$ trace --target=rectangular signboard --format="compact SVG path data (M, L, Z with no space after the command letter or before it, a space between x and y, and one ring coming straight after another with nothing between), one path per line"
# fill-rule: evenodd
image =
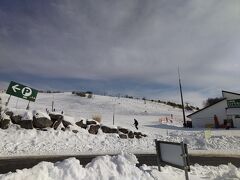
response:
M33 103L36 99L38 91L37 90L21 84L19 83L17 83L13 81L11 81L8 88L6 93L10 95L11 95L21 98L31 101L33 101Z
M231 100L227 100L227 104L228 108L240 108L240 99L235 99Z
M187 169L189 172L189 163L187 149L187 145L183 143L176 143L172 142L158 141L156 139L156 146L158 159L160 164L168 165L185 170Z

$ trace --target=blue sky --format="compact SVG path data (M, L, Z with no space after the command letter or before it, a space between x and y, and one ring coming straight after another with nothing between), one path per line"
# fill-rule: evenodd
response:
M157 1L133 0L110 1L106 0L20 0L0 0L0 85L1 89L7 88L9 81L13 80L40 89L65 90L89 90L97 92L105 92L113 94L127 94L135 96L169 100L180 102L178 84L177 68L180 67L185 101L201 106L203 100L209 97L221 96L221 89L240 92L239 78L240 74L240 50L240 0L210 0L206 1L198 0L181 0L175 1L161 0Z

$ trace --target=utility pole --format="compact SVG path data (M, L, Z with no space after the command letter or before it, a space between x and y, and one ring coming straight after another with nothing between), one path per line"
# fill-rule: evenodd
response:
M185 112L183 98L182 92L181 81L179 67L178 68L178 73L179 81L179 85L181 97L182 108L183 114L183 127L186 127L186 123Z

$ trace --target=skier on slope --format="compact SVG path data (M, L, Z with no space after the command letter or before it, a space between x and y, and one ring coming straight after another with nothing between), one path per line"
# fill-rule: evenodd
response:
M135 118L134 120L134 124L136 129L138 130L138 122Z

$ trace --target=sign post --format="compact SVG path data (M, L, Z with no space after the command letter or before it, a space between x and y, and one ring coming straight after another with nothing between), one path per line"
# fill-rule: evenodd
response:
M28 104L27 109L29 109L29 105L30 101L33 101L33 103L36 99L38 91L37 90L21 84L19 83L17 83L13 81L11 81L8 88L6 93L10 95L6 104L6 106L7 106L10 100L11 96L15 96L29 101Z
M9 100L10 102L11 95L10 95L5 105L8 106Z
M188 156L187 145L182 142L181 143L177 143L171 142L161 141L155 140L157 155L157 159L159 172L161 170L160 167L162 165L168 165L181 169L185 171L185 176L186 180L189 180L188 173L189 170L190 172L189 160Z

